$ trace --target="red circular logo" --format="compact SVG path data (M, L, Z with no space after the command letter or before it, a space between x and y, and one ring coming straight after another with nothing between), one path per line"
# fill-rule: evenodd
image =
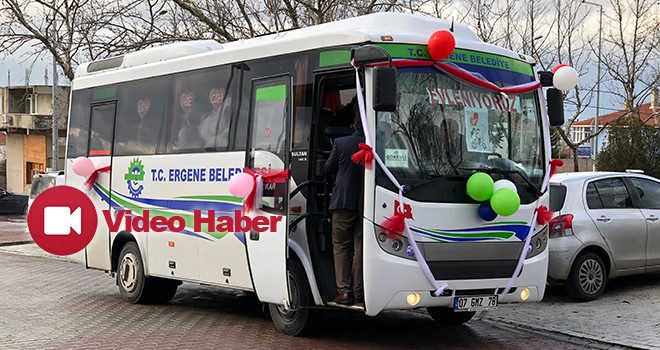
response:
M98 221L96 210L90 198L83 192L73 187L67 186L57 186L46 190L38 195L30 207L27 219L30 233L35 243L44 250L55 255L70 255L80 251L86 247L92 239L95 233Z

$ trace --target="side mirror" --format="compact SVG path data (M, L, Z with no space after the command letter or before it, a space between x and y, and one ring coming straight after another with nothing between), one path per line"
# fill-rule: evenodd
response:
M553 78L554 74L552 72L546 71L539 71L538 74L542 87L553 87Z
M4 191L0 191L0 198L4 197L8 195L8 192Z
M392 112L396 110L397 85L396 82L396 69L392 67L385 67L379 66L374 68L373 73L374 92L373 99L373 107L375 111L388 112Z
M547 111L549 119L550 126L560 126L564 124L564 109L563 92L560 90L555 88L551 88L547 90Z
M391 57L389 53L384 49L378 46L372 45L367 45L352 49L351 54L351 58L359 67L366 64L387 62L391 64Z

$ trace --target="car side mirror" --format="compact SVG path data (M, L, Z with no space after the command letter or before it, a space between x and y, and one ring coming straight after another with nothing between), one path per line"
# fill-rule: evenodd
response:
M8 192L4 191L1 191L0 194L0 198L4 197L8 195Z

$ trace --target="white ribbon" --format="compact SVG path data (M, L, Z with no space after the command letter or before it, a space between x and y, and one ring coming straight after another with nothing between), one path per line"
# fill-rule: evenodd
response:
M409 242L413 250L413 254L424 275L433 288L435 288L434 295L438 296L442 294L444 290L448 285L445 283L438 283L432 274L428 265L417 246L413 232L409 229L408 225L404 218L404 234L407 235ZM366 116L366 112L358 68L358 66L354 65L356 72L356 77L357 95L359 110L365 136L365 143L373 148L374 147L369 132ZM404 212L403 187L381 160L377 152L372 151L374 158L387 176L398 189L399 203L399 212Z

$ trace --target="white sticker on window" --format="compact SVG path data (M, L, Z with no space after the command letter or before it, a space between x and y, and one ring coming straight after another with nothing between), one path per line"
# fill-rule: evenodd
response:
M489 134L488 110L465 107L465 118L466 134L467 148L469 152L492 153L492 145L490 141Z
M408 161L408 149L385 149L385 164L387 167L398 168L409 168Z

